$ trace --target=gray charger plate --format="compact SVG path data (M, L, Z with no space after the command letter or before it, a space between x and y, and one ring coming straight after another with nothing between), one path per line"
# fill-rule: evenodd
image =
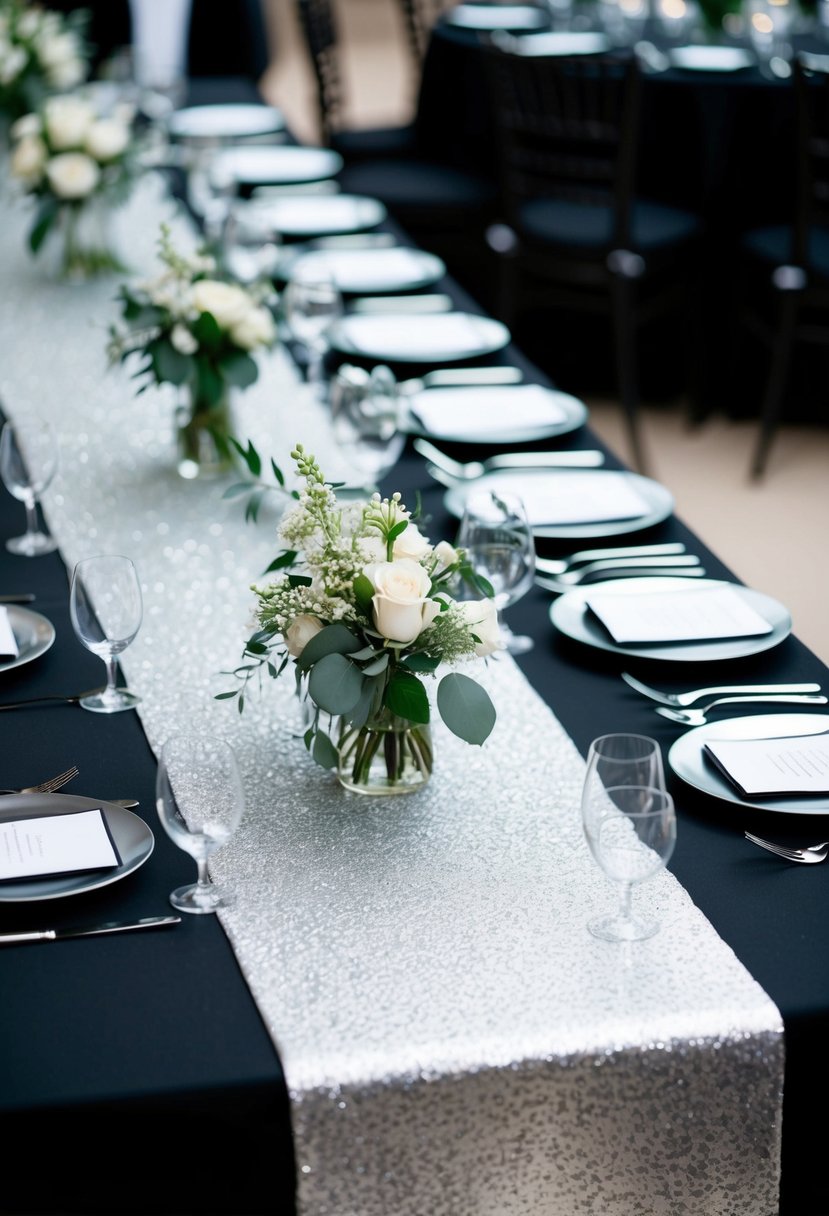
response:
M32 661L47 651L52 645L55 639L55 628L44 616L29 609L10 604L7 608L9 622L18 644L18 655L14 658L0 661L0 672L13 669Z

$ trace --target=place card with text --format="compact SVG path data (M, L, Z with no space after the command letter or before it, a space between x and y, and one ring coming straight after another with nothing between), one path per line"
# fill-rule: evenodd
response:
M745 798L829 794L829 732L814 735L750 740L710 740L704 744L704 752Z
M37 816L0 822L0 881L38 877L114 867L122 862L101 807L59 815Z
M658 590L639 593L595 592L585 597L585 602L618 645L673 643L728 639L766 635L772 632L773 626L750 605L735 587L726 584L710 587L690 587L677 590Z

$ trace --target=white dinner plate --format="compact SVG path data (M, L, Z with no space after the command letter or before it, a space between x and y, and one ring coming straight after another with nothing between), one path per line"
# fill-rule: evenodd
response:
M18 647L18 656L0 662L0 672L12 669L32 661L39 657L51 647L55 639L55 629L51 622L40 614L17 605L9 605L7 609L9 623L15 636Z
M771 633L755 636L646 646L617 644L587 607L586 600L598 591L611 591L615 594L639 595L649 591L696 592L702 588L722 586L724 581L699 578L684 580L680 577L637 577L612 580L573 588L552 602L549 613L553 625L566 636L590 646L620 655L666 662L713 662L749 656L775 647L790 634L792 627L791 615L782 604L761 592L736 584L731 584L744 600L772 626Z
M293 261L286 261L281 272L289 279L299 272L312 275L316 271L331 275L341 293L366 294L414 290L433 284L446 274L446 265L440 258L428 252L406 247L390 248L319 250L303 253Z
M329 341L334 350L353 356L396 362L435 363L473 358L500 350L510 342L510 333L505 325L493 319L463 312L435 314L356 315L347 316L336 322L329 331Z
M259 216L267 217L276 232L289 237L307 237L353 233L376 227L386 218L387 209L379 200L365 196L346 194L302 194L270 199L255 199L251 206Z
M174 111L169 118L168 129L172 137L180 139L213 139L226 140L258 137L281 132L285 129L285 120L281 111L273 106L254 104L220 104L216 103L187 107Z
M463 28L477 30L516 30L536 29L549 25L549 18L543 9L537 6L520 4L460 3L449 10L445 16L446 23Z
M580 497L588 504L608 486L618 485L622 490L630 491L641 506L641 512L630 517L565 523L531 522L534 535L539 538L564 539L602 538L606 536L627 534L661 522L672 514L674 503L671 493L658 482L634 473L608 470L560 469L523 469L519 470L500 470L483 476L466 485L458 485L447 491L443 502L450 513L460 519L463 514L465 495L471 491L494 489L534 498L547 487L556 499L573 505L576 486L580 488Z
M723 72L736 71L750 66L756 61L750 52L743 48L730 46L707 45L688 45L671 49L668 53L669 60L673 66L686 70Z
M772 811L793 814L829 815L829 799L825 794L808 797L790 796L750 801L744 799L704 753L704 744L715 739L724 740L775 738L823 733L829 730L829 713L778 713L747 716L708 723L683 733L668 750L668 763L673 772L686 783L706 793L738 805Z
M612 43L608 36L597 31L546 31L521 36L516 39L514 48L516 52L526 57L539 56L573 56L605 53L611 49Z
M281 145L252 145L229 148L218 153L210 170L218 176L226 176L240 185L250 187L269 184L294 184L318 181L333 177L342 167L343 161L339 154L327 148Z
M121 865L105 870L68 873L52 877L0 882L0 902L24 902L53 899L87 892L116 882L137 870L153 852L155 841L151 830L141 817L126 809L111 803L80 796L53 793L45 794L5 795L0 798L0 817L5 821L26 817L57 815L101 807L121 859Z
M455 442L504 444L530 442L569 433L585 424L589 410L582 401L568 394L539 385L520 384L440 387L425 389L409 399L409 420L406 429L413 434Z

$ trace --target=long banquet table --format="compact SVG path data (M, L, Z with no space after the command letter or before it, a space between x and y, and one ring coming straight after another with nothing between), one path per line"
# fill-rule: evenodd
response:
M156 840L152 858L126 880L70 899L2 906L2 930L162 913L169 890L191 877L192 862L165 838L153 810L156 751L174 724L205 721L234 740L243 762L249 806L243 826L213 864L240 892L236 910L150 934L1 949L4 1039L0 1055L0 1122L6 1147L2 1211L91 1213L278 1212L478 1216L500 1213L773 1213L797 1216L829 1210L826 1186L808 1165L819 1156L822 1123L811 1111L827 1080L822 1045L829 1008L819 867L787 867L748 846L741 827L779 833L779 815L737 810L671 779L679 814L679 843L669 868L647 895L664 918L661 934L631 952L604 949L583 927L591 906L614 897L585 855L576 813L581 761L591 737L621 728L651 734L667 749L678 731L620 681L618 659L565 640L548 623L549 594L535 589L511 611L512 624L537 639L526 658L489 665L499 728L479 755L437 730L438 764L429 789L400 807L354 805L288 735L292 697L282 685L265 688L240 717L214 700L247 632L248 590L275 552L274 514L252 529L215 485L178 482L171 462L171 402L163 393L134 400L126 378L104 369L103 338L112 290L44 284L24 252L21 218L3 204L0 402L11 417L32 407L52 414L59 427L64 466L44 505L61 553L31 561L0 553L0 589L35 591L35 608L55 623L56 643L37 662L1 673L0 702L93 686L102 670L73 637L67 610L67 572L79 557L115 542L129 544L144 577L145 622L122 667L143 700L139 713L101 717L59 704L2 713L2 785L21 786L76 763L81 773L65 792L135 799ZM344 471L324 417L281 349L240 404L240 426L285 467L292 443L310 438L334 478ZM635 664L645 679L690 685L737 679L829 681L826 667L792 636L765 654L718 666ZM416 453L409 448L382 488L421 495L431 537L451 538L455 525ZM133 257L145 267L164 197L148 184L128 220ZM673 516L642 538L684 540L712 576L734 577L699 539ZM0 511L4 539L21 529L20 504L3 494ZM47 1146L49 1169L32 1172L26 1150L34 1142ZM601 446L587 427L560 441L560 447ZM521 364L529 380L544 378L510 345L497 360ZM820 835L822 820L791 818L785 830ZM453 283L445 283L461 306L475 307Z

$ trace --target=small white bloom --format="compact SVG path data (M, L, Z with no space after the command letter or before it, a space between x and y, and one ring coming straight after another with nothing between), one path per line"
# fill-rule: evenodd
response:
M30 8L30 9L21 15L17 23L17 32L19 36L25 39L31 38L35 36L44 24L44 16L39 8Z
M75 36L68 32L51 33L47 31L37 42L36 51L39 62L47 72L51 69L69 63L74 63L79 57L79 49Z
M190 355L195 353L198 348L198 343L194 336L184 325L179 323L174 326L170 335L170 341L173 347L180 353L184 355Z
M434 547L434 555L438 563L436 570L444 570L454 565L458 558L458 552L449 542L441 541Z
M19 47L11 47L5 55L0 58L0 84L9 85L19 76L26 66L28 58L24 50Z
M52 191L62 199L79 199L88 196L96 187L100 179L100 170L96 162L84 153L76 152L66 152L53 157L46 166L46 172Z
M51 98L46 102L44 112L46 134L52 149L63 150L82 147L88 131L95 118L95 113L91 104L82 98L67 96Z
M24 136L16 145L12 153L10 164L12 174L21 179L28 185L34 185L41 179L47 156L47 150L42 140L37 136Z
M410 521L399 537L394 540L393 553L394 558L410 558L414 560L420 560L430 549L430 545L417 526Z
M426 571L415 561L405 558L394 561L372 564L364 570L376 590L372 599L375 628L389 640L405 643L413 642L433 621L439 610L439 604L428 597L431 581Z
M303 613L294 618L284 634L286 647L290 655L295 658L299 657L307 644L323 627L322 623L315 617L309 614Z
M86 134L85 141L85 150L99 162L111 161L123 153L129 143L129 128L113 119L98 119L92 123Z
M13 140L23 139L25 137L40 135L42 128L41 120L37 114L32 113L23 116L10 126L10 135Z
M220 328L228 330L241 321L251 307L249 297L240 287L217 280L204 279L193 284L191 291L191 303L198 313L208 312L213 316Z
M48 78L53 88L61 90L68 90L74 88L84 80L86 73L82 59L66 60L65 62L51 66L48 70Z
M484 657L501 648L497 610L493 599L459 601L458 605L472 631L481 640L475 647L475 656Z
M265 308L250 308L230 330L230 337L235 344L247 351L252 350L259 346L271 346L276 334L276 328L272 314Z

